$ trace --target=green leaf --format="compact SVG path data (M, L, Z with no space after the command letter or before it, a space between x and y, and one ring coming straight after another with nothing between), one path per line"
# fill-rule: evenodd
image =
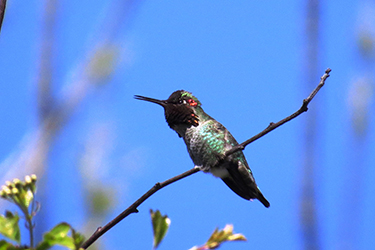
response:
M18 248L10 243L5 241L6 240L1 240L0 243L0 250L17 250Z
M49 242L42 240L44 241L40 242L36 248L36 250L46 250L51 248L53 246L49 244Z
M85 240L84 236L81 234L77 232L72 228L71 227L72 232L72 236L74 243L76 247L76 249L80 249L80 247L83 243Z
M73 250L77 250L83 241L83 236L75 231L69 224L65 223L61 223L56 226L49 232L44 235L43 240L38 246L36 249L39 250L45 250L50 248L55 245L58 245L66 247ZM68 235L71 230L72 237Z
M53 236L58 238L62 238L66 236L69 232L71 227L70 226L69 224L65 223L60 223L51 230L45 237Z
M19 217L17 213L13 214L9 211L6 211L5 216L1 215L0 218L0 234L18 243L20 243L20 229L18 224L19 220Z
M154 235L153 246L155 250L161 242L165 236L169 228L171 222L167 215L163 216L161 214L159 210L158 209L155 213L152 209L150 209L151 219L152 219L153 233Z

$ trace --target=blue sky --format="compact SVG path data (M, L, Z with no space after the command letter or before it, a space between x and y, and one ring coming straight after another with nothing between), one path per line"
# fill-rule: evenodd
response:
M135 94L165 99L175 90L186 89L199 98L205 111L229 129L240 143L264 129L271 122L275 122L293 113L312 90L305 87L306 71L304 20L306 10L304 1L215 1L144 1L134 3L128 11L127 5L113 8L118 1L62 1L58 4L53 65L53 96L61 100L65 90L75 79L77 69L93 46L104 37L111 38L119 63L110 79L98 87L93 86L54 142L47 161L49 169L39 178L44 189L41 215L46 216L42 224L47 229L61 221L66 221L81 231L88 219L84 206L82 185L106 185L114 190L117 202L103 223L110 220L155 184L194 167L183 142L166 124L161 107L132 99ZM152 235L148 209L159 209L171 219L171 228L159 249L187 249L205 242L216 226L222 228L227 224L233 224L235 232L242 233L248 238L248 242L228 243L220 249L301 249L302 243L299 219L303 143L302 138L309 111L247 147L244 152L260 188L272 206L267 210L258 201L248 202L235 195L222 181L206 174L198 173L161 190L139 207L139 213L130 216L102 237L108 249L151 249ZM373 78L373 61L365 65L359 56L356 41L359 28L367 19L358 17L364 12L373 10L371 1L344 1L325 2L321 4L319 67L316 84L326 68L332 68L331 77L310 105L310 109L317 112L318 130L316 150L317 170L315 174L316 186L319 236L322 249L367 249L375 243L369 232L374 231L374 197L375 186L371 180L375 177L373 155L374 149L374 117L370 112L367 138L354 142L348 97L352 84L368 73ZM1 176L10 172L6 160L12 154L17 156L27 142L25 138L37 129L36 86L38 75L43 5L39 1L9 2L0 38L0 78L3 82L0 95L1 139L0 146ZM357 192L359 196L349 213L346 196L355 192L346 188L352 177L361 180ZM118 12L129 13L116 28L115 32L100 23L110 20ZM355 240L347 239L344 228L351 226L355 219ZM93 145L87 159L93 161L85 167L80 166L80 156L90 151L88 145ZM9 176L14 178L29 171L24 169ZM99 225L91 225L91 232ZM354 241L356 248L349 248Z

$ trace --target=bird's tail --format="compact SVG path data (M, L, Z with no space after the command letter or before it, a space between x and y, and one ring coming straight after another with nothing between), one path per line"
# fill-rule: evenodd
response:
M250 189L247 185L245 190L238 185L239 182L236 183L233 179L234 178L222 178L222 179L231 190L241 197L247 200L251 200L255 198L257 199L267 208L271 205L263 195L254 182L254 186Z
M257 198L266 208L270 207L270 203L268 201L263 195L259 189L259 192Z

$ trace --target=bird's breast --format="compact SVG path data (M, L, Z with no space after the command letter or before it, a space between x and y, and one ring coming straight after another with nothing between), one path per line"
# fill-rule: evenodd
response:
M210 168L217 165L218 161L222 158L224 153L227 149L226 144L223 140L225 136L223 132L216 129L217 125L213 121L209 120L209 121L202 122L196 127L191 127L187 129L183 137L187 147L189 153L191 158L196 166L199 166L202 170L206 172L210 171ZM218 173L218 175L222 175L222 173Z

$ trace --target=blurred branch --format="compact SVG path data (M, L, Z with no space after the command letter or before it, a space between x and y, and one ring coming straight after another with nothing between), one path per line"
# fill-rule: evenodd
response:
M122 31L121 26L127 23L131 16L131 13L140 1L121 0L117 0L109 10L107 16L99 26L92 39L91 44L75 69L68 71L72 78L68 80L61 92L54 99L53 105L45 115L37 128L26 135L24 139L20 144L20 148L14 152L0 164L0 169L7 169L8 171L2 175L2 179L13 179L15 174L20 175L31 172L41 176L43 172L43 163L48 155L52 143L55 138L62 129L69 121L74 112L93 89L108 79L108 75L113 74L117 58L113 56L104 56L107 64L112 66L112 71L106 70L106 77L99 76L94 74L97 63L92 63L98 60L103 62L103 54L114 53L107 49L114 45L118 35ZM49 85L46 83L40 83L41 89ZM43 97L48 96L44 93L40 93ZM0 0L2 4L6 2L4 0ZM108 60L114 60L109 63Z
M96 240L122 220L128 216L133 213L138 213L138 208L142 203L159 190L177 181L196 173L200 171L200 168L195 167L181 174L171 178L161 183L157 183L136 201L114 219L102 227L98 227L88 240L84 242L81 248L86 249L96 241ZM258 134L246 141L226 152L225 157L227 157L231 154L244 149L247 145L256 140L260 138L273 130L287 122L295 118L304 112L308 111L308 105L318 92L324 85L326 80L330 75L331 70L329 67L325 72L320 81L318 85L311 93L307 98L303 100L303 103L299 110L287 117L283 119L276 123L272 123L264 130Z
M44 2L45 8L44 15L41 44L40 49L41 51L40 56L39 75L39 79L37 87L37 99L38 107L37 107L39 118L39 122L42 122L44 119L53 108L54 101L52 96L51 89L53 73L54 72L53 63L55 41L54 37L55 37L56 18L57 2L56 0L48 0Z
M301 231L301 241L302 245L301 249L310 250L317 250L321 248L319 236L318 217L316 206L316 183L315 178L317 169L317 159L316 150L318 147L317 138L318 128L317 124L318 120L318 107L313 110L306 119L302 130L303 134L301 152L302 167L301 172L301 177L299 185L300 189L299 210L299 224ZM321 27L321 0L305 0L305 16L304 31L305 39L304 48L305 64L302 69L304 73L304 85L307 90L316 84L313 79L319 74L319 65L320 47L319 47Z
M1 29L3 20L5 13L6 6L7 0L0 0L0 31L1 33Z

